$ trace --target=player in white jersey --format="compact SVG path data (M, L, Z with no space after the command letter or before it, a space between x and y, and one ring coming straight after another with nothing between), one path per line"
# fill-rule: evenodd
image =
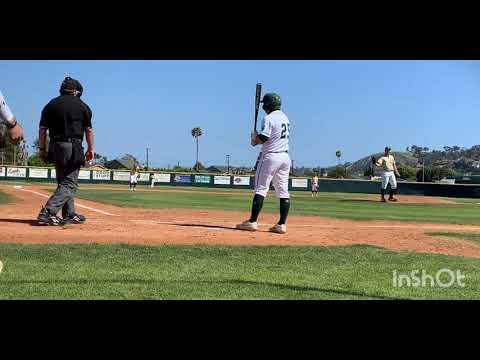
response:
M318 193L319 184L318 180L319 181L317 174L316 173L312 179L312 197L317 197Z
M13 144L18 144L23 138L23 132L22 128L16 119L9 107L1 91L0 92L0 124L5 124L8 131L9 137Z
M271 232L283 234L286 233L286 221L290 206L290 198L288 190L289 175L291 162L288 152L289 148L289 135L290 125L288 117L280 110L281 106L281 98L276 94L272 93L268 93L262 98L263 109L267 115L263 118L262 129L260 133L252 132L251 143L252 146L262 144L262 148L256 168L255 183L255 195L253 201L250 219L242 223L237 225L237 229L252 231L256 231L258 227L257 220L270 186L272 182L277 196L280 200L280 218L277 224L270 228Z
M138 179L140 176L139 172L137 171L139 170L138 166L134 168L133 168L131 172L130 173L130 180L129 187L130 191L135 191L136 186L138 181Z

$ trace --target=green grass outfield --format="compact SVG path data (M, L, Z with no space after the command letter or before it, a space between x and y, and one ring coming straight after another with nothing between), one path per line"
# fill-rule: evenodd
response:
M5 265L0 277L0 299L480 299L480 261L476 259L404 252L398 253L368 246L334 247L181 247L165 246L153 247L122 245L24 245L0 244L0 259ZM436 287L393 287L394 270L398 274L409 273L414 270L424 270L433 277L440 269L460 270L466 277L464 287L456 285L448 288ZM442 278L444 282L450 279Z
M480 299L480 259L393 251L368 246L330 247L259 247L183 246L81 245L34 245L0 244L0 260L4 265L0 278L0 299ZM425 205L389 204L355 201L364 194L321 193L317 199L312 199L308 192L293 192L292 215L317 215L360 220L383 219L468 224L480 224L480 208L475 202L463 201L450 205ZM79 195L86 199L126 207L167 208L187 208L249 211L252 197L250 190L238 190L176 187L163 189L177 189L185 192L148 191L132 193L119 185L118 190L93 189L102 185L82 186ZM415 270L424 270L433 277L441 269L459 270L466 276L465 287L393 287L393 273L405 274ZM480 234L434 233L435 236L456 236L469 241L479 241ZM278 200L269 195L265 204L265 211L278 212ZM0 192L0 202L10 200Z
M372 201L363 201L358 198L366 195L362 194L320 193L318 198L312 198L310 192L292 192L291 215L319 216L356 220L383 220L408 221L460 224L480 224L480 205L473 202L466 202L461 199L455 204L432 205L428 204L404 204L400 203L388 204ZM243 211L247 214L250 210L253 191L241 190L173 187L181 192L151 191L131 192L119 186L118 190L108 189L94 189L84 186L78 191L78 197L98 202L122 207L159 208L183 208ZM278 201L272 191L265 201L263 212L278 212ZM199 190L203 193L194 193Z

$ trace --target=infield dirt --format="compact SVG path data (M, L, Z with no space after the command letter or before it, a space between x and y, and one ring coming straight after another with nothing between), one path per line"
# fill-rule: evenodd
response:
M342 246L358 244L371 245L398 251L410 251L480 258L480 246L460 239L424 235L426 231L437 231L480 232L480 226L382 221L357 221L334 219L312 216L289 216L288 233L284 235L269 233L268 228L277 221L277 214L261 214L259 232L253 233L236 230L234 225L248 218L248 212L183 209L133 209L116 207L85 200L78 200L76 205L83 205L89 208L79 208L78 212L87 216L87 222L82 225L73 225L57 228L36 225L35 219L45 198L40 195L49 196L48 192L38 186L27 186L21 189L0 184L0 189L12 197L13 203L0 205L0 242L9 243L66 243L117 243L151 245L211 245L234 246ZM402 203L448 203L448 200L434 198L402 196ZM374 201L376 196L366 196L358 200Z

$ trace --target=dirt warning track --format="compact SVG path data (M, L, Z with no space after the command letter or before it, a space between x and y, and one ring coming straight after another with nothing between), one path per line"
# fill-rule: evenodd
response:
M0 242L11 243L118 243L152 245L201 245L250 246L341 246L357 244L365 244L400 251L411 251L480 258L480 246L467 241L442 237L425 236L425 231L439 231L480 232L480 226L440 224L428 224L382 221L355 221L313 217L291 216L288 222L288 234L282 235L269 233L268 228L277 221L277 214L261 214L259 232L253 233L236 230L234 225L248 218L248 212L182 209L131 209L96 203L80 199L75 203L87 217L87 222L82 225L71 225L59 228L54 227L38 226L34 220L49 193L37 186L26 186L22 188L15 188L10 185L0 185L0 189L12 197L15 203L0 206Z

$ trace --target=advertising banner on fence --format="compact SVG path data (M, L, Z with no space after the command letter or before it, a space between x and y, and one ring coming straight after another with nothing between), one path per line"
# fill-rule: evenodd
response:
M195 175L195 183L198 183L209 184L211 179L211 176L201 175Z
M128 172L123 171L123 172L118 171L114 171L113 174L113 180L116 181L122 181L129 182L130 180L130 173Z
M50 172L50 178L52 179L56 179L56 171L55 169L51 169Z
M79 177L77 177L81 180L90 180L90 171L88 170L80 170L79 173Z
M21 168L11 167L13 168L8 167L7 170L7 177L26 177L26 168Z
M0 167L0 177L4 177L5 175L5 167Z
M221 185L230 185L230 176L215 176L214 179L214 184Z
M29 178L48 178L48 169L42 169L34 168L30 168L29 171Z
M234 179L233 184L239 186L249 186L250 184L250 177L240 176L235 176Z
M94 170L93 173L93 180L109 181L110 179L110 171L108 170Z
M155 182L160 183L170 183L170 178L171 178L170 174L160 174L156 173L155 172L154 177Z
M190 183L191 181L191 176L189 175L175 175L174 180L174 182L179 183Z
M150 182L150 173L139 173L140 177L139 175L138 181L143 182Z
M308 179L292 179L292 188L307 188L308 186Z

